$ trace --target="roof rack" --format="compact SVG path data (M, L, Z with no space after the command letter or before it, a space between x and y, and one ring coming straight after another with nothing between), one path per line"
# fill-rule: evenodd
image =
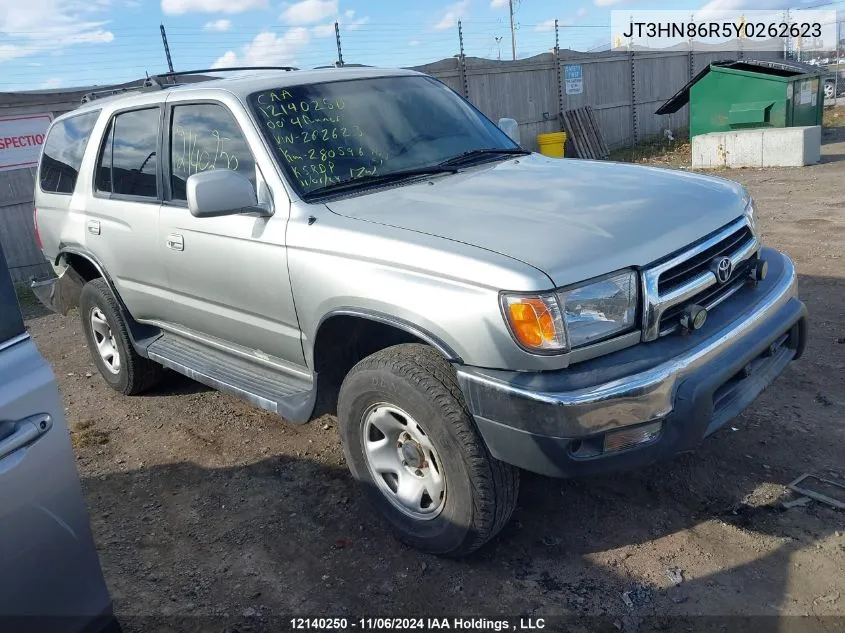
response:
M137 91L158 90L179 85L175 80L177 76L194 75L235 71L270 70L295 71L299 69L291 66L248 66L246 67L233 67L170 72L147 76L139 85L91 91L83 95L81 100L82 104L101 98L113 96L131 91Z
M299 70L298 68L290 66L247 66L243 67L232 67L205 69L169 72L151 76L147 80L155 82L161 85L161 80L172 79L179 76L236 71L267 70L280 70L289 72Z

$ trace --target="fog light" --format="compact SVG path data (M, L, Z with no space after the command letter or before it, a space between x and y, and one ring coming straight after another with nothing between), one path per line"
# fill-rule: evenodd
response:
M750 276L752 280L756 282L764 280L766 278L768 270L768 264L766 260L759 260L756 264L750 271Z
M633 428L606 434L604 440L603 449L605 453L622 450L638 445L648 443L656 439L660 435L662 428L662 422L656 422L644 425Z
M685 307L680 319L680 324L682 328L688 331L697 330L704 326L707 316L707 310L701 306L696 304Z

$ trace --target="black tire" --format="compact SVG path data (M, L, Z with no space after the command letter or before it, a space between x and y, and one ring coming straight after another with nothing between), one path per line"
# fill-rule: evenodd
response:
M421 344L402 344L382 350L360 361L347 375L340 390L338 406L339 427L347 463L354 477L363 484L372 502L388 521L399 540L418 549L438 555L461 556L478 549L497 534L509 521L517 501L519 473L517 469L492 457L477 430L459 388L454 370L448 362L432 348ZM446 482L445 502L439 515L428 520L411 517L399 510L377 486L368 467L363 445L364 415L374 404L387 403L401 408L425 429L425 434L437 450Z
M141 393L156 384L162 377L163 369L160 365L138 354L131 343L126 324L121 314L120 308L114 295L104 279L98 278L85 284L80 295L80 316L88 347L94 362L104 379L113 389L126 395L133 395ZM99 309L105 317L113 336L120 358L120 368L116 373L109 369L97 350L91 316L94 309Z

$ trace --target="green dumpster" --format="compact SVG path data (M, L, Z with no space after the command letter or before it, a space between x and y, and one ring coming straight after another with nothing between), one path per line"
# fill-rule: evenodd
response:
M737 60L711 63L657 110L656 114L668 114L676 112L688 102L690 115L690 136L714 132L764 127L821 126L823 114L823 88L820 71L812 66L798 62L779 61Z

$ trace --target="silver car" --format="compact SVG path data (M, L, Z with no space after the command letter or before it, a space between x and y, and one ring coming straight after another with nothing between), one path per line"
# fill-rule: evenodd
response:
M111 600L104 581L92 536L57 384L49 364L41 355L24 327L4 255L0 248L0 630L18 633L77 633L83 631L119 630L112 617Z
M552 159L524 151L473 106L437 80L411 71L357 68L268 72L176 86L178 75L154 78L144 90L115 96L92 95L87 104L57 119L48 133L35 196L40 240L57 277L34 284L44 303L62 312L78 305L89 347L104 379L121 393L136 394L155 385L165 366L300 423L326 412L337 413L347 464L401 539L426 551L459 556L480 547L506 524L516 503L519 469L566 477L637 467L694 447L746 407L804 348L807 310L797 296L793 262L761 244L753 202L741 186L724 179L615 163Z

